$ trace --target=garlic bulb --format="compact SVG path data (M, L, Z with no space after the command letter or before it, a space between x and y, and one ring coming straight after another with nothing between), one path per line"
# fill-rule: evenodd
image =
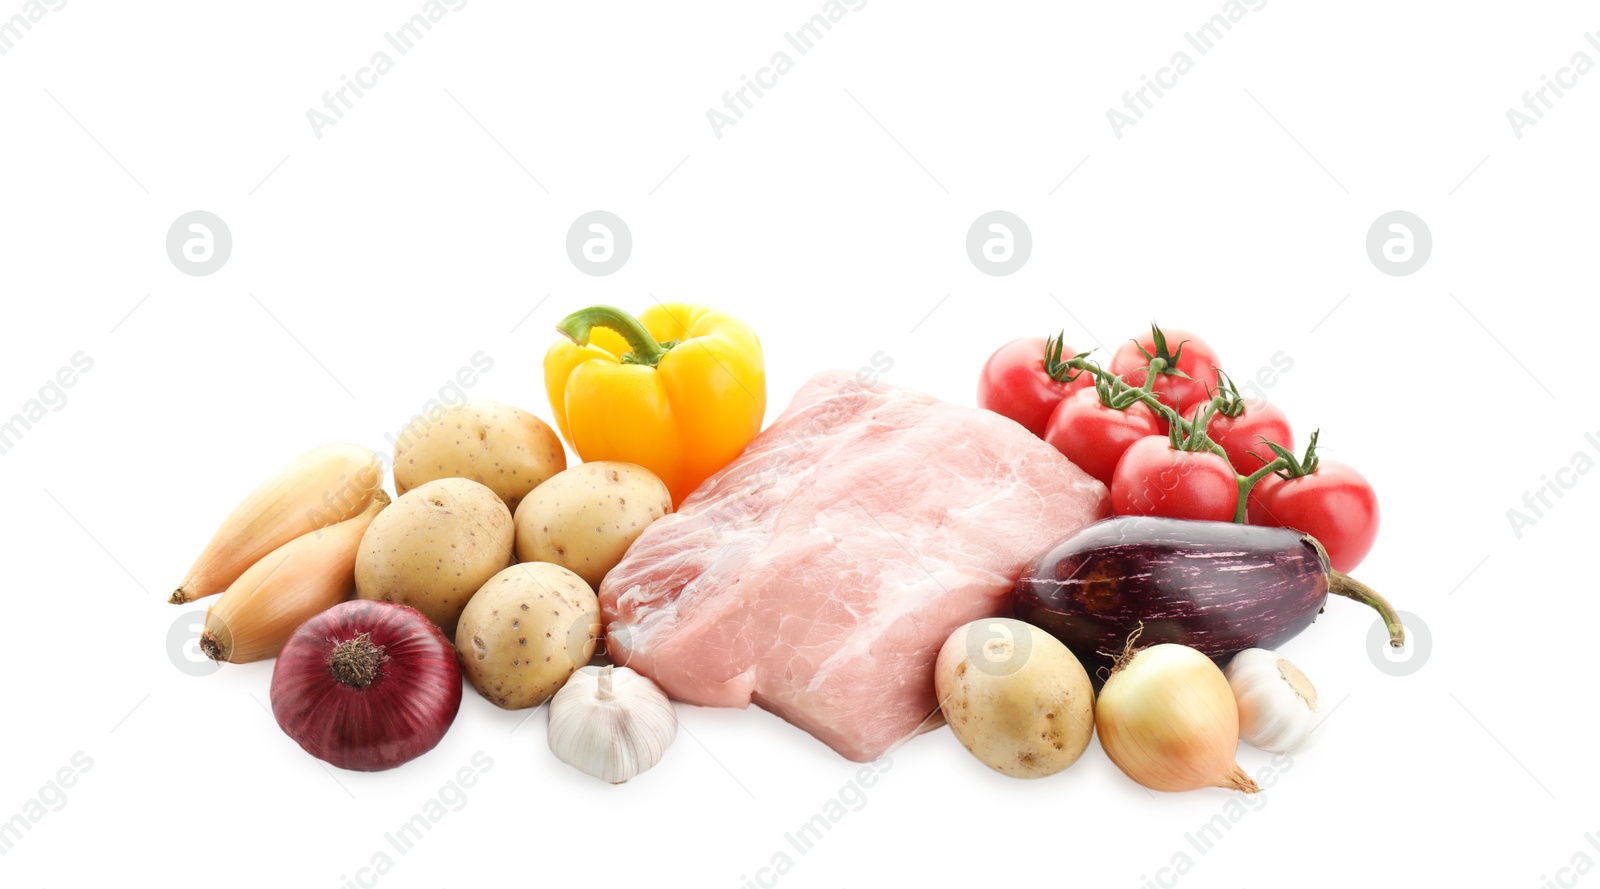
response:
M1253 648L1237 653L1225 671L1238 706L1241 740L1267 752L1293 755L1309 750L1321 736L1323 718L1316 690L1306 676L1294 664L1272 651Z
M550 701L549 746L559 759L588 774L618 785L655 765L676 736L676 715L669 698L650 680L627 667L587 666L577 671Z

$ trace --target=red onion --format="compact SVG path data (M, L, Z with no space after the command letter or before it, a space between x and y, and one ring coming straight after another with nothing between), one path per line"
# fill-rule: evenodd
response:
M272 710L281 728L311 755L340 768L368 771L391 769L424 754L438 743L455 718L463 693L455 649L434 623L417 609L391 602L358 599L344 602L306 621L294 632L277 659L271 685Z

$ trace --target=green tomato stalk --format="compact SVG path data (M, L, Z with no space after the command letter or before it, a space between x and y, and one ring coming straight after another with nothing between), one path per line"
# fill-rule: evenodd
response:
M1111 409L1124 410L1136 403L1142 403L1167 421L1172 449L1180 451L1213 453L1232 467L1223 448L1208 436L1206 430L1213 416L1219 411L1235 415L1241 403L1224 391L1213 392L1210 401L1197 409L1193 418L1189 419L1159 400L1151 388L1168 365L1164 344L1151 357L1144 385L1135 387L1088 359L1088 351L1066 359L1060 358L1060 336L1054 339L1055 351L1047 365L1052 377L1069 383L1085 372L1092 377L1101 403ZM1249 475L1235 473L1238 495L1233 522L1246 523L1248 496L1256 484L1268 475L1287 469L1293 471L1302 468L1280 446L1267 442L1277 456Z

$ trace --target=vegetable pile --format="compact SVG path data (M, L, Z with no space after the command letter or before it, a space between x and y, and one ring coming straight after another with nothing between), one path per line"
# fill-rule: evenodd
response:
M456 718L464 679L484 698L505 710L526 709L555 699L548 742L557 759L617 784L655 765L677 733L672 705L651 680L626 668L588 668L601 636L596 588L643 530L732 457L758 432L766 398L762 354L754 332L731 316L698 306L658 304L638 318L604 305L574 313L557 326L564 337L546 355L547 387L561 435L527 410L479 400L440 408L408 428L394 449L394 500L382 489L383 464L374 452L354 444L325 445L297 458L259 485L227 517L170 599L177 605L220 593L207 614L199 647L213 660L240 663L277 658L271 684L272 710L281 728L312 756L344 769L391 769L434 749ZM729 408L722 397L730 384L750 392ZM586 463L568 467L562 437Z
M1016 618L976 622L950 636L935 672L943 713L962 743L992 769L1020 777L1040 777L1076 761L1075 753L1055 764L1035 751L1037 740L1055 737L1026 720L1028 714L1060 715L1066 686L1077 700L1094 695L1082 663L1091 662L1103 683L1093 707L1095 729L1108 756L1129 777L1147 788L1172 792L1217 787L1252 793L1260 789L1234 760L1239 740L1273 753L1291 755L1307 751L1322 735L1324 717L1316 690L1303 671L1273 650L1308 628L1332 592L1376 609L1395 647L1406 641L1399 615L1381 595L1345 574L1363 560L1377 538L1378 510L1374 490L1355 469L1318 458L1316 432L1297 458L1288 419L1271 404L1249 404L1219 366L1215 352L1195 335L1152 327L1149 335L1122 346L1106 370L1056 337L1014 340L993 353L979 377L979 403L1027 427L1110 488L1114 516L1051 545L1019 577L1010 603ZM962 651L999 652L977 671L947 655ZM1018 665L1015 652L1026 646L1034 659ZM981 641L998 632L1005 642Z
M565 318L543 364L555 429L524 409L485 400L440 407L409 428L393 451L394 498L383 489L384 461L358 444L329 444L298 457L261 483L224 520L171 597L178 605L214 595L199 646L212 659L240 664L274 658L270 707L281 729L311 756L342 769L391 770L436 748L456 720L466 683L499 709L522 710L550 703L547 742L556 759L612 784L627 781L658 764L678 733L669 676L641 657L630 667L606 662L598 592L650 599L624 561L672 562L673 582L729 590L763 572L807 593L806 578L758 567L733 580L702 582L679 553L713 554L720 532L661 554L651 548L706 506L696 489L770 498L764 507L787 509L783 484L742 488L741 466L762 451L766 377L759 339L741 320L706 307L660 303L638 316L596 305ZM962 602L897 664L929 654L925 672L903 674L931 686L954 737L985 766L1014 778L1047 779L1079 761L1097 732L1106 755L1133 781L1159 791L1259 789L1235 760L1239 740L1276 754L1299 755L1320 740L1325 711L1307 674L1276 651L1310 626L1332 593L1374 608L1397 648L1406 638L1398 613L1379 593L1348 575L1373 548L1379 520L1375 492L1354 468L1320 458L1316 431L1297 454L1290 422L1278 408L1245 398L1198 335L1156 328L1119 348L1105 368L1055 337L1018 339L997 350L980 371L978 402L1028 429L960 407L969 446L980 439L973 425L1018 446L984 465L1048 467L1035 485L1007 479L1031 503L1076 503L1078 520L1009 536L1015 570L983 568L996 587ZM967 505L946 488L894 517L896 525L941 527ZM833 571L843 549L806 539L806 555L817 570ZM848 607L872 614L879 591L867 577ZM820 737L843 721L831 712L795 722ZM747 529L733 549L762 550L773 532ZM805 610L785 595L773 619L786 623ZM861 460L907 459L905 440ZM834 437L828 460L851 460L849 438ZM987 498L1001 482L982 475L969 486ZM972 548L952 547L957 569L970 570ZM833 535L849 528L842 514L827 513ZM1035 547L1070 528L1080 529L1032 555ZM934 398L905 395L905 404L940 405ZM897 391L857 378L884 399ZM993 516L968 534L995 534ZM884 579L883 597L905 592ZM894 425L871 412L874 430ZM581 461L569 467L563 440Z

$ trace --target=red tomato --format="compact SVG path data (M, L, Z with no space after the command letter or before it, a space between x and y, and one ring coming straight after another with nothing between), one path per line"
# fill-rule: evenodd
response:
M1188 379L1165 371L1152 389L1162 402L1171 406L1187 417L1192 415L1194 408L1207 400L1207 387L1217 388L1215 369L1220 363L1214 350L1194 334L1181 330L1163 330L1167 357L1177 356L1176 370L1188 374ZM1160 354L1154 341L1153 333L1148 333L1136 340L1131 340L1120 347L1114 355L1108 369L1131 385L1142 386L1145 382L1150 361L1140 350L1156 355Z
M1231 521L1235 514L1239 494L1236 474L1225 459L1211 452L1187 452L1174 450L1165 436L1150 436L1136 442L1128 448L1117 465L1111 487L1113 513L1120 515L1145 515L1198 520Z
M1073 393L1061 402L1052 415L1044 436L1045 440L1088 474L1106 484L1111 485L1114 472L1125 450L1135 442L1149 436L1165 436L1164 421L1146 405L1138 402L1121 411L1103 406L1093 386Z
M1207 430L1209 437L1226 451L1229 461L1240 474L1249 475L1274 459L1274 453L1260 440L1264 438L1292 452L1294 448L1292 432L1287 416L1278 408L1267 402L1255 407L1249 407L1237 417L1228 417L1219 413L1212 418Z
M1248 517L1251 524L1293 528L1316 538L1326 550L1333 568L1348 574L1366 557L1375 541L1379 525L1379 508L1374 488L1360 473L1347 465L1332 461L1320 461L1312 474L1290 479L1271 475L1258 482L1249 498Z
M1092 376L1083 373L1070 383L1062 383L1051 378L1045 371L1046 338L1030 337L1015 340L1001 347L986 362L981 372L978 389L978 405L1014 420L1027 428L1037 436L1043 437L1052 413L1063 398L1072 392L1092 385ZM1063 345L1062 356L1068 359L1077 353Z

